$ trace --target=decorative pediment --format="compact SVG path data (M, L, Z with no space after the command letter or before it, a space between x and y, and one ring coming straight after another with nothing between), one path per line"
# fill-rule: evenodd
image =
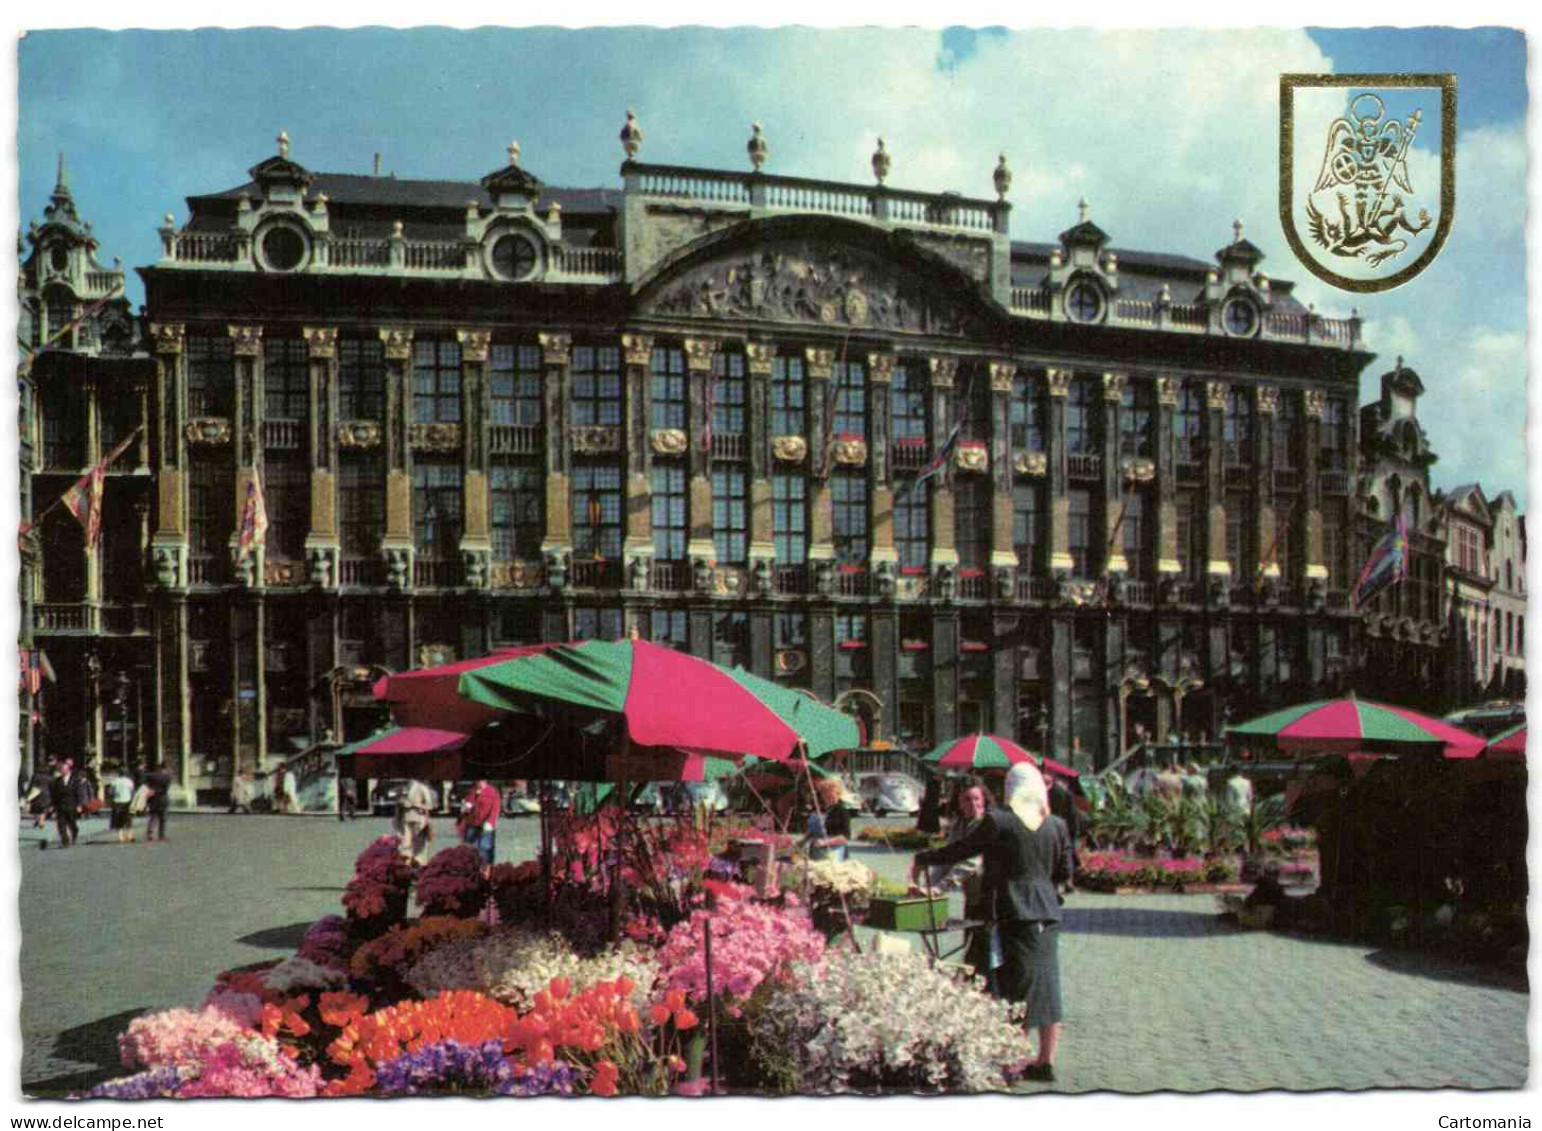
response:
M962 335L970 332L975 316L933 281L877 253L863 248L804 239L782 241L737 250L690 268L663 285L643 306L648 314L730 321L748 319L901 332Z
M490 572L490 584L493 589L523 589L539 587L543 581L543 563L520 560L504 562L493 562Z

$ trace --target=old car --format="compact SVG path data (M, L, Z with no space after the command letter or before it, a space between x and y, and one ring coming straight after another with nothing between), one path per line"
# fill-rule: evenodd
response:
M857 792L864 806L875 815L881 817L891 813L913 815L919 812L923 791L922 785L909 775L892 772L862 774L858 781Z

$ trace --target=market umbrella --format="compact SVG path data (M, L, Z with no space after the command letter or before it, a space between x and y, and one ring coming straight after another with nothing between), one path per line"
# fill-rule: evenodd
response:
M1278 711L1227 729L1228 739L1239 743L1270 747L1282 753L1311 757L1362 752L1391 753L1437 753L1449 759L1475 758L1484 748L1484 739L1437 719L1400 707L1350 697L1312 702Z
M420 727L392 727L342 747L336 753L337 758L351 758L352 776L356 778L391 778L404 777L447 781L458 780L461 775L459 751L470 738L464 733Z
M948 740L921 757L921 761L934 765L941 769L955 771L1004 770L1015 764L1022 763L1042 765L1039 758L1010 740L992 735L976 734Z
M401 726L426 728L469 735L501 717L509 708L497 709L463 698L458 690L460 676L464 673L519 657L538 653L553 646L543 644L500 649L487 656L389 675L377 681L373 688L375 698L389 705L394 722Z
M1484 757L1491 758L1524 761L1526 756L1527 724L1524 722L1495 736L1484 749Z
M458 676L459 694L477 705L499 711L519 711L540 703L563 704L583 712L617 715L624 721L627 741L634 746L672 748L694 753L787 760L803 745L809 756L859 745L860 731L855 718L739 668L726 669L678 651L638 640L592 641L548 646L522 654L488 658L493 662L464 669Z

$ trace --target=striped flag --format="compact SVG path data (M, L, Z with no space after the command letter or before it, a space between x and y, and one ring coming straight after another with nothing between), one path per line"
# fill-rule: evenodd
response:
M954 425L946 439L928 463L909 484L905 492L907 496L915 491L921 484L940 473L945 469L959 443L964 422L961 418Z
M57 683L57 675L47 656L46 651L38 649L36 655L36 668L42 677L51 683Z
M1409 544L1406 518L1400 514L1394 526L1374 547L1351 592L1351 606L1359 609L1383 590L1404 580L1408 574Z
M23 647L18 647L18 654L20 673L20 682L22 692L29 695L37 695L41 688L41 674L34 660L34 652L30 649Z
M29 349L19 368L19 376L26 376L37 358L56 343L92 317L112 301L123 297L124 291L117 289L90 304L79 315L57 330L45 340L35 349Z
M249 483L239 531L237 554L238 561L244 561L258 548L264 545L269 522L259 476L255 471Z
M84 527L87 549L95 548L100 542L102 501L107 468L124 453L141 430L137 427L123 440L65 492L59 501Z

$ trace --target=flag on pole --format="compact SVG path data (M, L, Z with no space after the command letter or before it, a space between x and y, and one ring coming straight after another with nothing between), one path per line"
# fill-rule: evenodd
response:
M57 683L57 675L47 656L46 651L39 649L37 653L36 667L42 677L51 683Z
M269 523L259 475L254 471L248 486L239 532L237 554L238 560L244 562L256 549L265 545L265 538Z
M35 349L29 349L19 368L19 376L26 376L38 356L92 317L113 300L122 298L124 292L120 289L116 289L86 307L80 314L53 333Z
M18 653L20 673L20 683L22 692L29 695L35 695L41 690L41 675L34 661L34 654L32 650L24 647L18 647Z
M910 483L905 492L906 497L924 482L944 471L958 446L964 422L961 417L954 425L946 439L927 464Z
M1275 535L1259 564L1256 578L1253 586L1255 593L1263 590L1267 577L1267 571L1270 566L1277 565L1279 550L1291 526L1296 510L1300 503L1299 498L1277 528Z
M1357 580L1351 594L1351 607L1358 609L1383 590L1404 580L1408 573L1409 544L1406 518L1400 514L1394 526L1374 547Z
M134 440L140 430L136 428L64 493L59 502L75 516L85 530L86 548L95 548L100 542L102 500L107 468L118 459Z

